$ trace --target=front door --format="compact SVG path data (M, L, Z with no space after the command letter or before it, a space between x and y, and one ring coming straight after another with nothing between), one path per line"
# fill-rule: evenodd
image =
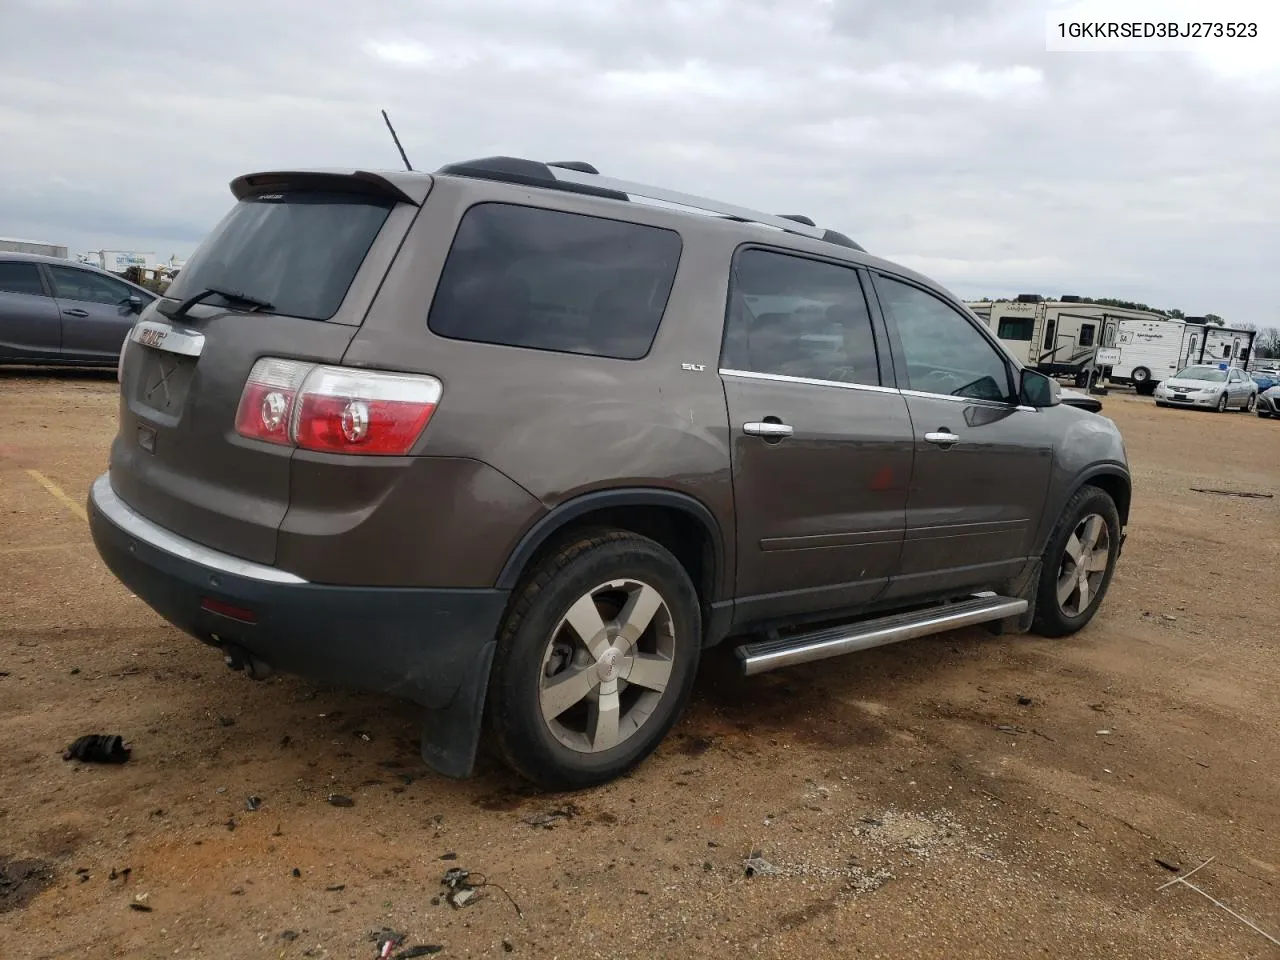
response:
M137 291L124 283L95 272L71 266L49 266L48 270L53 280L55 293L62 320L62 354L67 360L79 362L114 362L126 337L138 318L128 299Z
M1019 407L1011 365L990 339L958 309L930 291L898 278L874 274L876 292L894 341L899 383L903 386L914 429L916 457L909 498L900 572L885 595L896 598L991 586L1019 572L1034 548L1034 539L1047 498L1053 460L1052 431L1043 424L1047 412Z
M871 601L883 592L900 559L914 444L906 401L892 385L885 342L876 338L857 269L756 247L736 254L721 372L729 417L738 536L735 625L747 626L819 611L835 612Z

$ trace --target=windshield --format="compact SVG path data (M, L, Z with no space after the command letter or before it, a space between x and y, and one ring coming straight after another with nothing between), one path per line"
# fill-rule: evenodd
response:
M1185 368L1175 375L1175 379L1196 380L1211 382L1225 382L1227 378L1227 371L1212 367L1193 366Z
M274 313L314 320L327 320L336 313L360 265L391 211L391 204L343 193L286 193L247 199L237 203L197 250L165 294L182 301L209 289L237 294L238 298L215 296L208 299L237 309L246 299L268 305L257 313Z

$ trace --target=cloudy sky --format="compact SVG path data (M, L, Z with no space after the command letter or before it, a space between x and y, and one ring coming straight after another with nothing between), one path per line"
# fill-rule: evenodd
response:
M966 297L1036 291L1122 297L1264 325L1280 325L1280 32L1212 53L1046 53L1046 0L364 0L189 0L168 4L130 0L0 0L0 234L65 243L75 252L104 247L186 255L227 208L229 179L249 170L301 166L396 166L400 162L377 110L387 108L417 169L494 153L592 161L604 172L777 212L800 212L853 236L871 251L924 271Z

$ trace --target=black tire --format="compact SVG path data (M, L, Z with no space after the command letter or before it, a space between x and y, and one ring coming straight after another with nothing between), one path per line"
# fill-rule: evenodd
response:
M488 691L489 727L500 755L515 772L542 788L554 791L577 790L607 782L635 767L653 752L679 717L690 697L702 643L699 597L686 571L670 552L652 540L625 531L595 531L553 549L526 576L517 591L500 634ZM583 669L560 651L571 644L554 642L577 634L557 630L570 608L605 585L632 579L657 591L669 615L661 614L670 624L670 674L650 713L627 736L611 748L587 753L564 744L553 730L560 720L544 720L541 698L553 655L561 658L560 670ZM618 698L647 696L643 687L628 688L623 680ZM592 709L585 698L570 709Z
M1219 396L1215 409L1219 413L1223 413L1227 411L1228 407L1228 398L1225 392Z
M1136 367L1131 372L1131 378L1136 388L1141 392L1141 388L1151 383L1151 373L1146 367Z
M1271 414L1260 409L1256 411L1258 418L1265 419L1271 419Z
M1156 384L1149 380L1144 382L1140 382L1135 379L1134 384L1134 388L1136 393L1141 396L1149 396L1154 395Z
M1044 555L1032 631L1046 637L1060 637L1074 634L1090 622L1105 596L1113 575L1119 551L1121 529L1118 509L1109 494L1097 487L1085 485L1069 500L1051 534ZM1106 566L1099 581L1091 591L1091 600L1084 609L1074 615L1064 610L1058 596L1059 577L1064 573L1067 545L1083 521L1092 514L1100 517L1105 524L1109 550Z
M1245 405L1241 408L1241 412L1248 413L1253 411L1256 401L1256 395L1250 394Z

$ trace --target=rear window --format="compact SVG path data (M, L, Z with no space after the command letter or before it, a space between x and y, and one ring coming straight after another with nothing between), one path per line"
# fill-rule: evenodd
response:
M336 313L359 268L390 213L393 203L342 193L286 193L241 200L203 242L165 294L180 301L211 287L267 302L271 306L260 311L316 320L328 320ZM218 304L221 298L211 296L206 302Z
M671 230L577 214L498 203L484 203L471 207L462 219L444 267L428 317L428 327L438 335L456 339L620 359L639 359L648 353L668 301L682 247L680 236Z
M5 292L35 295L43 295L44 291L40 275L37 266L33 263L9 261L0 261L0 292Z
M1031 341L1033 334L1034 318L1026 317L1004 317L999 320L997 336L999 340L1012 341Z

